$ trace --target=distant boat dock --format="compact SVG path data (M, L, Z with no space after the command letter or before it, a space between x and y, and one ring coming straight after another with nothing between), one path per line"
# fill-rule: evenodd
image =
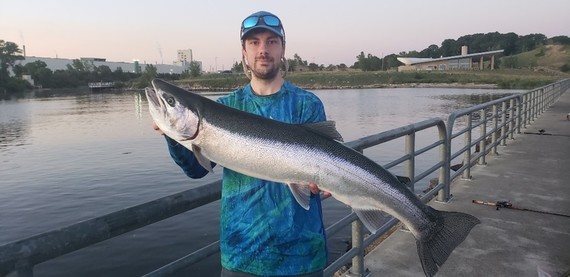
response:
M90 82L89 84L88 82L88 87L93 90L98 90L114 88L115 86L115 82Z

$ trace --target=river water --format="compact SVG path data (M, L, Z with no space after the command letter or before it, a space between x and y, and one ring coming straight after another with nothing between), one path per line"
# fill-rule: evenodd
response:
M114 92L92 93L85 91L52 92L31 94L0 100L0 245L98 216L208 183L219 178L221 169L201 180L192 180L186 177L170 158L163 140L152 128L144 92ZM219 202L195 210L36 266L35 276L140 276L217 240ZM435 117L446 118L453 110L474 105L522 91L513 90L411 88L385 89L320 90L314 91L323 101L328 118L337 122L337 128L347 141ZM215 255L182 274L196 276L216 276L219 271L219 255ZM349 209L335 200L326 200L324 204L325 225L329 225L348 214ZM365 154L381 164L396 156L403 147L387 145L365 150ZM329 238L330 257L334 258L344 251L344 241L351 239L347 231ZM417 167L428 167L428 158L417 162Z

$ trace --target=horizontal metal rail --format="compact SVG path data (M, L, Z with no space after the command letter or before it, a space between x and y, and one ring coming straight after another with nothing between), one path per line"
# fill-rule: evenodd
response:
M409 188L413 191L416 183L438 170L439 175L437 184L422 196L421 200L426 202L436 196L438 201L448 201L450 197L450 182L461 174L466 178L470 178L470 169L475 163L484 164L486 155L496 153L498 145L505 146L507 139L511 139L556 101L565 92L570 88L570 80L564 80L517 95L510 96L454 112L448 117L447 126L438 117L366 137L345 144L359 151L402 137L405 138L405 154L383 166L389 168L404 163L405 175L410 179ZM105 215L0 246L0 275L33 276L33 266L49 260L157 222L218 200L221 194L221 180L208 184ZM392 217L373 235L365 237L362 225L355 214L352 213L327 228L326 233L332 235L352 223L353 247L338 259L332 262L325 270L325 276L331 276L352 260L351 276L365 276L366 271L363 267L364 249L399 222ZM168 276L219 252L219 240L148 274L145 276ZM416 172L415 161L416 157L438 147L440 154L439 160L428 169L422 172ZM438 128L438 140L416 151L415 134L430 128ZM463 155L463 165L451 176L450 161ZM452 141L464 136L464 146L454 153L451 152ZM454 133L453 130L459 118L464 118L465 127ZM480 132L479 137L471 138L477 128ZM475 146L480 151L472 151Z

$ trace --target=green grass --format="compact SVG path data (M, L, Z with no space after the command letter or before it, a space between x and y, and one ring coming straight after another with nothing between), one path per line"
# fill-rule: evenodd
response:
M327 72L323 71L317 72L289 73L285 78L298 86L309 89L352 88L378 88L396 86L410 86L420 84L428 84L432 86L445 86L451 84L460 86L481 85L488 85L500 88L519 89L529 89L545 85L563 79L570 78L570 74L557 71L553 71L525 69L495 69L497 70L469 71L432 71L410 72L364 72L355 70ZM177 84L192 90L233 90L244 85L249 81L244 74L206 74L199 77L177 81Z

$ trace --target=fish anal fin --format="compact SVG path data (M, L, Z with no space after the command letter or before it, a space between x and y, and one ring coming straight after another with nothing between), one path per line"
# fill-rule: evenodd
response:
M304 209L309 210L309 204L311 193L311 192L308 185L297 184L293 183L289 183L288 185L293 195L296 200Z
M320 121L322 122L307 123L300 125L302 126L313 132L324 136L331 139L343 142L343 139L341 135L336 128L336 124L335 121Z
M211 163L211 161L202 155L201 150L200 148L194 145L192 145L192 151L194 154L200 165L210 172L211 173L213 173L213 169Z
M357 215L363 224L370 232L374 234L386 221L386 213L383 212L379 210L362 210L354 209L354 211Z

